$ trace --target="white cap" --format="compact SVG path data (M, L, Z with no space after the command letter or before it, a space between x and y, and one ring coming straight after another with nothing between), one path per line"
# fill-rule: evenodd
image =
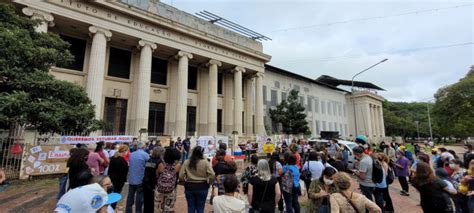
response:
M91 184L75 188L63 195L56 205L55 212L64 213L84 213L95 212L108 203L108 196L105 190L98 184L94 183L95 184Z

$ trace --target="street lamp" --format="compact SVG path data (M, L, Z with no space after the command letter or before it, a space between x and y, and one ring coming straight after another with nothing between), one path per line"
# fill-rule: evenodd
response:
M417 141L420 141L419 130L419 121L415 121L417 130Z
M355 77L356 77L361 74L370 69L382 63L387 61L389 59L385 58L379 62L363 70L353 76L351 82L351 91L354 96L354 81ZM354 116L354 121L355 135L356 137L358 133L357 124L357 120L356 116L355 103L354 98L353 96L352 100Z

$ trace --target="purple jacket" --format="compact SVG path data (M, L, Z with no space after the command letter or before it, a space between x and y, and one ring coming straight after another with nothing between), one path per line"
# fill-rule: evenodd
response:
M396 164L403 166L403 168L399 168L398 166L395 166L395 172L397 176L405 177L409 176L409 163L407 158L405 157L400 158L402 159L397 159Z

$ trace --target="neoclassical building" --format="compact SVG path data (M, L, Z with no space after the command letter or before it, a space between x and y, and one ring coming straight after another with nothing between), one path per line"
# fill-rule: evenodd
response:
M318 136L320 131L337 131L344 136L357 133L379 138L383 138L383 118L380 113L382 98L372 92L351 93L333 84L311 79L265 64L272 58L263 52L263 46L261 42L197 17L155 0L88 1L55 0L47 1L25 0L12 0L19 13L42 21L36 30L45 33L55 33L71 44L70 50L76 60L66 67L52 67L51 72L56 78L76 83L84 87L96 110L96 118L106 121L110 126L100 134L157 135L184 136L189 135L230 135L234 133L247 136L264 135L268 132L278 132L278 128L269 121L268 109L279 103L291 87L300 89L301 99L307 109L309 123L314 136ZM356 123L354 117L353 102L355 106Z

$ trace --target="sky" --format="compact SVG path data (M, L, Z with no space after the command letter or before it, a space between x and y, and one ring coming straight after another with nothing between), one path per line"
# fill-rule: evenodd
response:
M355 80L371 82L387 90L378 93L391 101L401 101L408 102L429 100L439 88L455 83L466 74L474 63L474 1L444 0L440 1L416 0L373 0L369 1L355 0L222 0L160 0L165 3L192 14L204 10L211 12L269 37L272 41L263 41L264 53L272 56L270 64L310 78L316 78L321 75L328 75L338 78L350 80L353 75L386 58L389 59L355 78Z

